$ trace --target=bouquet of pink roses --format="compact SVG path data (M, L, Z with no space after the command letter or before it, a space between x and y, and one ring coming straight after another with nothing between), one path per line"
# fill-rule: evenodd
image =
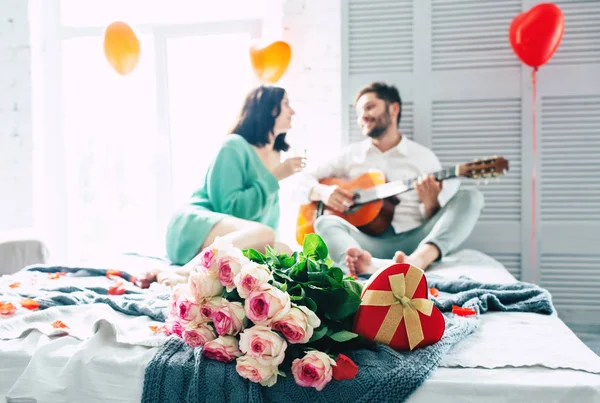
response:
M330 354L356 345L362 338L352 331L354 315L361 302L362 285L350 277L345 277L341 269L332 265L326 245L318 235L310 234L305 237L303 250L292 255L278 254L270 248L265 255L251 249L242 251L219 237L213 244L201 252L199 266L192 269L188 284L180 285L172 294L169 314L165 324L166 332L180 337L191 347L202 347L205 357L225 362L236 360L236 369L239 375L264 386L271 386L290 369L296 384L321 390L333 379L351 379L357 372L357 366L343 354L337 355L337 364Z

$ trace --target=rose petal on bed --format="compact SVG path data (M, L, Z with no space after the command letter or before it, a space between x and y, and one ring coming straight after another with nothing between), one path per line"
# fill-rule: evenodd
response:
M38 303L34 300L30 298L24 298L26 299L22 299L20 303L23 308L30 310L34 310L38 308L39 308L39 303Z
M57 329L68 329L69 327L60 320L57 320L51 324L52 326L53 327Z
M54 273L48 273L48 278L52 280L61 278L62 277L66 275L66 272L58 272Z
M110 269L112 270L107 270L106 275L106 277L112 278L110 277L118 277L122 278L123 276L121 272L122 271L116 270Z
M17 308L11 303L6 303L0 302L0 316L9 316L13 315L16 311Z
M156 325L150 325L149 328L155 335L158 331L158 326Z
M452 309L452 313L453 313L459 316L471 316L476 314L476 310L469 308L464 308L453 304Z
M15 282L11 284L10 283L9 288L13 288L12 289L20 287L21 283L19 282Z
M122 282L120 282L116 284L108 289L108 295L121 295L125 294L126 290L124 287Z
M429 293L435 298L439 297L439 290L437 288L433 287L429 288Z

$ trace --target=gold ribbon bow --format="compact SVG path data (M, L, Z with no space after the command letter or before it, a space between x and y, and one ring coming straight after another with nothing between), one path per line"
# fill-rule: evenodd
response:
M423 271L411 265L406 275L402 274L388 276L391 287L391 291L368 290L363 294L361 305L368 306L391 306L388 311L374 340L381 343L389 344L402 320L404 319L409 343L410 351L424 339L422 327L418 312L420 312L427 316L431 315L433 307L433 302L426 298L412 298L420 281L423 276Z

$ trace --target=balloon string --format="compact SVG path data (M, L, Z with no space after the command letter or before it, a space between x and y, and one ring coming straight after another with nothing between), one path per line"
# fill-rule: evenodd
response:
M536 149L537 145L536 134L536 120L537 80L537 67L532 70L532 86L533 90L532 109L532 133L533 131L532 140L532 211L531 240L531 269L532 283L535 281L534 270L536 259L535 260L536 232L536 166Z

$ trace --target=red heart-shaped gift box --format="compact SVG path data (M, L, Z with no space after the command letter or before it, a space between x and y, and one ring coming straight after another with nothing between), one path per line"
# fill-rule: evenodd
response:
M388 345L395 350L411 350L433 344L440 340L445 330L445 320L442 314L428 298L428 286L423 270L409 264L393 264L374 273L364 287L361 297L362 302L355 315L354 332L370 340Z

